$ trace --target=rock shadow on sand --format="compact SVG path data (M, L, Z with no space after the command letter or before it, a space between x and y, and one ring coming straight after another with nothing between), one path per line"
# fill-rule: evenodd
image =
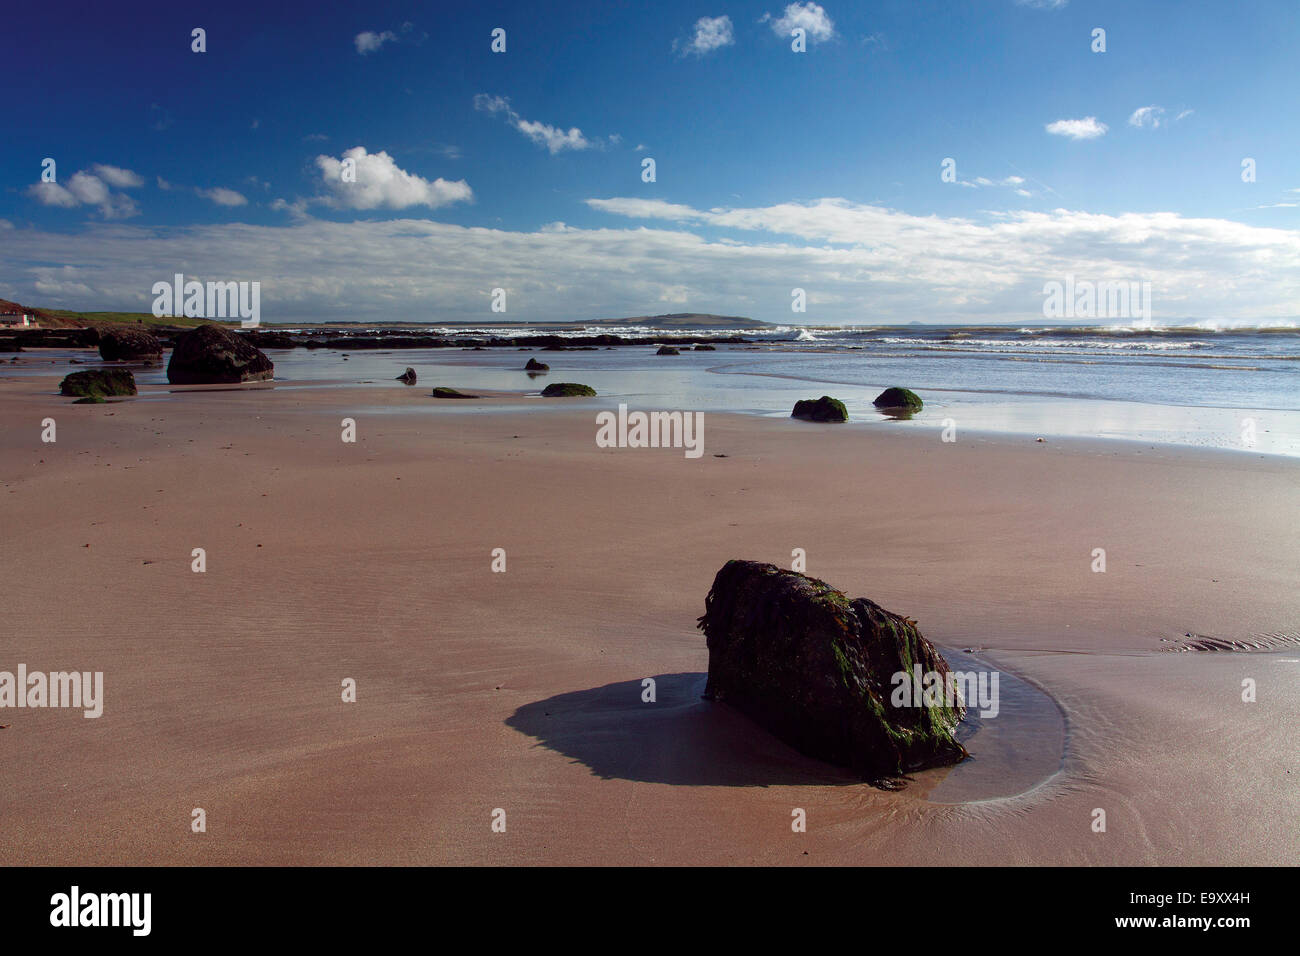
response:
M518 708L505 724L587 767L600 778L688 786L861 785L862 781L846 772L801 755L728 706L702 699L707 676L704 672L654 675L656 702L642 702L642 680L630 680L550 697Z
M1001 671L1000 713L996 719L982 719L972 707L958 734L972 755L958 764L916 771L895 780L869 782L839 768L802 755L726 704L702 700L707 673L680 673L655 675L656 703L643 703L641 678L555 696L519 707L505 723L543 746L584 765L601 778L674 785L752 787L795 785L834 786L870 786L907 791L911 797L933 803L955 804L1012 797L1033 790L1061 770L1066 746L1066 720L1057 703L1043 691L1006 671ZM947 649L943 652L957 668L974 669L992 666L968 653Z

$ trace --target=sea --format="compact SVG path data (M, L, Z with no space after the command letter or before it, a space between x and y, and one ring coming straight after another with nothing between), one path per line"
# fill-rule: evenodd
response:
M625 402L632 409L725 412L788 418L795 400L828 395L846 402L852 427L932 430L956 439L1000 434L1033 438L1080 437L1221 449L1261 455L1300 456L1300 327L1221 328L1206 322L1180 327L1105 325L864 326L852 327L769 326L753 330L695 327L677 332L644 325L572 327L431 325L412 330L456 339L546 333L564 336L576 347L594 335L655 336L669 343L678 336L745 336L746 344L718 344L715 351L697 351L684 344L679 356L657 356L655 346L623 346L584 351L495 348L485 349L267 350L276 365L276 388L345 387L392 380L408 366L416 369L420 388L438 385L467 390L527 391L518 407L553 406L537 396L546 382L575 381L593 386L599 398L567 401L606 409ZM904 386L921 395L925 409L909 418L878 412L871 402L885 387ZM431 402L427 413L475 414L486 408L474 403ZM521 369L529 356L550 364L551 372L531 379ZM141 384L166 384L162 368L138 370Z

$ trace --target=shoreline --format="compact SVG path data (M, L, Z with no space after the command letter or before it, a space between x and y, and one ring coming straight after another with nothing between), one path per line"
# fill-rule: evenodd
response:
M1092 409L1095 415L1111 404L1158 412L1190 422L1212 421L1215 416L1265 415L1300 416L1300 412L1283 409L1226 408L1221 406L1151 403L1131 400L1036 394L1016 396L1005 408L1019 410L1020 418L1011 428L961 424L962 439L981 440L1033 441L1040 437L1052 442L1100 443L1098 447L1144 445L1151 451L1167 449L1294 460L1300 458L1300 447L1275 446L1262 442L1253 447L1234 443L1210 444L1131 435L1088 435L1076 430L1054 430L1080 409ZM161 375L166 363L148 366L127 362L102 362L97 360L68 368L122 367L137 373L140 398L154 402L189 391L243 390L282 391L321 390L348 391L375 388L388 391L387 379L325 378L278 379L241 385L189 386L150 382L147 377ZM488 387L461 380L478 368L487 377L518 370L489 365L445 363L433 366L456 379L455 387L471 389L482 396L481 402L467 402L457 410L466 412L512 400L520 410L550 408L550 402L537 401L548 377L534 379L534 386L528 389ZM929 397L922 420L898 422L868 406L854 408L849 421L835 426L852 428L902 426L898 431L943 431L948 395L978 394L982 398L1012 398L1012 393L981 392L959 389L933 389L921 386ZM52 349L53 359L28 350L15 357L16 364L0 359L0 388L10 381L31 381L49 362L59 370L50 374L49 394L56 396L69 350ZM796 384L805 398L820 390L863 393L862 385L752 371L722 371L715 367L691 370L708 375L772 378L792 395ZM603 392L594 399L584 399L581 407L602 410L622 405L645 410L673 410L675 406L663 401L637 402L635 395ZM711 415L736 414L770 420L788 418L788 412L763 408L719 408L709 404L693 405ZM424 378L401 403L402 410L413 411L411 397L429 397ZM361 411L381 414L393 404L380 402L365 406ZM568 369L563 375L581 378L588 370ZM23 371L21 380L3 374L13 367ZM1032 427L1031 414L1038 419L1042 427ZM396 368L404 358L397 349ZM368 358L382 358L386 355L362 355ZM607 376L610 370L599 370L598 375ZM567 400L564 407L572 407L575 400ZM559 381L554 371L548 379Z

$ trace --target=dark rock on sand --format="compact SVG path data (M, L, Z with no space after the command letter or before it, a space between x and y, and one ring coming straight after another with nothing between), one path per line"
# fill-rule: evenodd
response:
M891 387L884 390L872 403L877 408L901 408L919 412L923 406L922 400L913 392L905 388L897 387Z
M60 383L60 394L67 396L76 396L102 399L106 396L128 396L137 394L137 388L132 372L126 369L116 368L77 371L68 375Z
M575 383L551 383L541 393L543 397L592 397L597 395L596 391L589 386Z
M813 400L801 400L796 402L791 417L820 422L844 422L848 420L847 410L842 401L826 396Z
M461 392L455 389L447 387L434 387L431 393L432 397L444 399L476 399L481 396Z
M542 363L534 359L530 358L525 367L525 371L535 371L540 372L545 371L549 371L550 367L548 364Z
M157 338L150 332L140 329L126 327L101 330L98 348L101 356L106 361L160 361L163 353L163 347Z
M675 356L680 354L680 352L677 348L666 345L663 345L657 350L656 355L667 356Z
M695 345L694 348L695 351L715 351L716 347L712 345L703 344L701 345Z
M732 559L717 574L698 625L705 634L710 656L705 698L727 703L803 754L847 768L869 780L883 781L922 767L955 763L969 755L954 734L966 710L959 701L949 708L944 701L926 706L894 706L894 674L914 674L914 666L946 683L949 666L911 620L887 611L864 597L852 600L822 581L768 564Z
M395 379L402 382L406 385L415 385L417 381L417 376L413 368L407 367L404 373Z
M167 370L168 381L173 384L235 384L273 379L274 366L267 356L244 337L226 328L211 324L205 324L177 336Z

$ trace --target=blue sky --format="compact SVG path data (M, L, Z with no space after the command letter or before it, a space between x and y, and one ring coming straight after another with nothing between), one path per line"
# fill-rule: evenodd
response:
M151 284L182 268L194 278L261 280L264 322L338 318L543 321L692 310L747 315L782 323L1041 320L1042 283L1065 277L1151 281L1158 320L1293 321L1300 312L1300 130L1295 121L1300 4L1073 0L895 0L873 3L670 3L361 4L333 12L290 4L27 5L6 14L12 82L0 97L10 137L0 159L0 296L36 306L147 310ZM494 287L508 289L508 315L487 311ZM791 314L791 288L807 289L808 312ZM357 183L342 183L339 162L357 159ZM56 159L56 182L40 183L43 158ZM791 28L805 29L807 52L791 51ZM206 53L191 52L192 28L206 30ZM506 53L489 50L495 27L506 29ZM656 183L641 181L644 158L655 159ZM1093 28L1105 29L1106 52L1093 52ZM955 183L941 180L943 159L955 160ZM1255 160L1256 181L1242 182L1244 158Z

